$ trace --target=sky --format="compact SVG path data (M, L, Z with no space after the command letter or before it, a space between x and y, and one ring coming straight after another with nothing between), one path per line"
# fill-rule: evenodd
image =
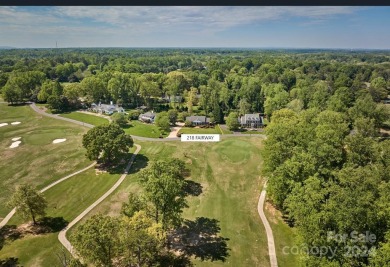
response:
M39 7L16 7L0 6L0 46L9 46L19 48L47 48L62 47L213 47L268 48L316 48L369 49L390 49L390 7L347 7L343 6L331 7L288 7L264 6L246 7L242 6L226 7L197 6L193 7L167 6L162 7L156 6L96 7L92 6L84 7L61 6Z

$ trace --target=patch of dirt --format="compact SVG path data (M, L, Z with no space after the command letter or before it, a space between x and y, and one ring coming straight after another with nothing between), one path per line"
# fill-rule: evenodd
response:
M107 173L107 170L104 170L95 168L95 174L97 175Z

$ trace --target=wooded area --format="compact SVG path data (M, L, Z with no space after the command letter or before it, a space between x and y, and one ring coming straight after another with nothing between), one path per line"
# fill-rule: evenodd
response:
M155 110L177 110L166 114L165 124L167 129L172 115L182 117L186 114L206 115L218 123L226 122L234 128L238 128L237 116L249 113L263 113L268 119L264 152L264 174L268 179L270 198L273 204L282 211L290 225L298 229L300 243L312 247L327 247L336 250L335 255L310 253L301 260L308 266L388 266L390 259L390 143L388 132L390 125L390 112L387 104L390 85L390 51L308 50L202 49L139 49L103 48L75 49L60 49L0 50L0 84L4 100L12 104L30 101L48 104L51 109L58 112L75 109L95 103L115 103L129 109L143 105ZM122 222L114 221L120 231L124 231L139 220L144 222L146 232L150 228L161 231L175 225L185 204L185 200L177 207L159 203L153 196L159 196L152 189L158 184L151 173L144 171L143 184L150 189L149 202L154 204L155 220L148 220L142 212L131 219L135 212L144 211L138 207ZM358 242L349 235L353 232L363 234L368 232L375 235L375 241L362 239ZM348 234L346 241L329 238L329 233ZM157 237L149 236L156 249L161 245ZM168 104L164 99L178 96L181 100ZM358 255L349 253L351 247L360 249ZM107 224L113 224L107 217Z

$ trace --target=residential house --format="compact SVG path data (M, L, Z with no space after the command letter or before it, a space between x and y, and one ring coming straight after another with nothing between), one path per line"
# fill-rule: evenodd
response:
M153 111L151 112L147 112L143 114L139 115L139 120L143 122L150 123L154 123L155 117L156 117L156 113L153 113Z
M193 126L209 124L210 123L210 119L205 116L190 116L185 118L186 121L190 121L191 122Z
M125 110L117 105L113 105L112 102L109 104L98 104L92 103L90 109L94 112L103 114L108 114L110 115L114 113L114 112L125 113Z
M263 124L263 117L258 114L244 114L246 115L242 116L238 119L240 124L242 128L257 128L262 126Z

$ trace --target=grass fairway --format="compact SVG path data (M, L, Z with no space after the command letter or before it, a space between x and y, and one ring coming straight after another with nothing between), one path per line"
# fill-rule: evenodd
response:
M221 132L218 127L217 125L215 128L200 128L184 127L180 129L179 133L184 134L221 134Z
M171 142L167 143L153 142L137 142L143 147L136 159L133 171L146 165L150 162L161 158L174 157L183 159L191 170L192 175L191 180L201 183L204 192L199 196L189 198L189 208L184 211L185 218L192 219L202 216L219 220L222 236L231 239L227 242L230 249L230 255L225 262L202 262L194 259L195 266L269 266L267 242L264 228L257 212L257 204L259 195L261 191L262 180L259 176L262 161L259 153L262 147L262 138L258 137L230 137L218 143L191 143ZM120 187L115 192L87 216L100 212L113 215L119 214L122 202L127 201L128 192L140 192L136 172L128 176ZM291 267L298 266L294 257L281 255L280 244L292 245L292 230L281 221L273 229L278 248L277 249L280 267Z
M138 121L134 120L132 120L128 126L124 128L124 130L127 134L132 135L146 137L155 138L159 138L161 134L164 138L165 137L170 133L162 133L159 129L155 124L150 124L142 123Z
M44 195L48 203L47 216L54 217L62 217L69 222L78 215L108 190L119 178L119 174L101 173L97 175L95 169L93 168L83 173L77 175L59 184L45 192ZM30 235L7 244L0 252L0 258L11 257L15 257L19 258L20 262L23 266L40 266L44 267L59 266L59 262L55 253L61 245L57 238L59 232L35 236ZM23 222L17 215L10 220L9 225L18 225Z
M16 185L23 183L29 183L40 188L62 177L86 166L91 162L84 157L85 151L81 144L82 135L88 130L83 127L71 123L50 118L37 114L28 106L9 106L6 104L0 104L0 123L6 122L10 124L0 128L0 204L0 220L11 210L5 204L11 195ZM9 148L12 142L11 138L20 137L22 142L20 146L15 148ZM57 144L52 144L52 141L58 138L67 138L65 142ZM11 125L10 122L21 121L20 125Z
M108 124L109 122L107 119L100 117L83 113L75 111L76 112L64 113L60 115L60 116L72 119L86 123L91 124L96 126L104 124Z

